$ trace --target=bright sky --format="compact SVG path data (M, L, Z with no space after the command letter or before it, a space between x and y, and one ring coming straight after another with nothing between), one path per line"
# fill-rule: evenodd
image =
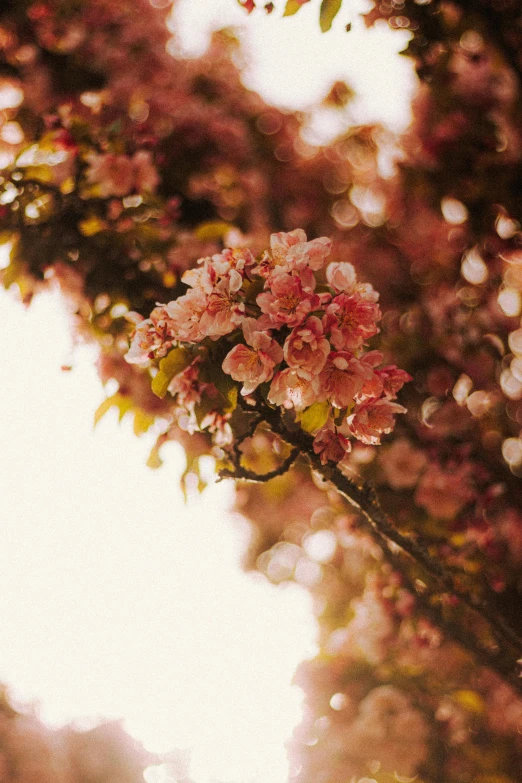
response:
M104 396L89 348L76 350L71 373L59 369L70 361L67 319L55 295L40 296L28 311L0 291L2 382L0 389L0 495L3 504L0 531L0 676L21 699L38 699L42 718L56 724L75 718L124 717L126 728L152 750L162 752L177 748L192 748L192 774L197 783L284 783L288 779L284 743L300 719L300 692L289 685L298 661L314 653L314 627L308 598L296 588L276 589L258 577L242 574L238 565L246 531L226 514L232 491L230 484L218 484L185 507L177 486L183 458L173 445L157 473L144 467L152 441L135 438L127 421L120 426L110 412L93 432L93 412ZM326 92L329 82L344 75L363 95L358 108L370 119L405 124L409 67L393 53L405 43L378 31L363 39L353 11L344 11L328 35L318 33L316 0L291 21L262 16L247 21L246 40L253 61L249 81L273 100L302 108ZM207 26L244 21L245 15L233 0L182 0L184 30L192 35L192 52L204 44ZM354 24L349 34L343 30L347 20ZM398 96L396 84L405 86Z

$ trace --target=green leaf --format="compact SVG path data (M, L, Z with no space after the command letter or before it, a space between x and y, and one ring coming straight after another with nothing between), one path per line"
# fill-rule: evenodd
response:
M334 19L340 9L342 4L342 0L322 0L320 11L320 26L323 33L328 31L331 27Z
M193 361L193 355L187 348L179 347L171 351L160 361L158 372L152 381L151 387L153 392L160 398L164 398L167 392L168 387L173 377L185 369Z
M328 418L330 410L330 405L327 401L315 403L304 411L301 415L300 421L302 429L307 432L311 433L325 425Z
M296 14L305 3L310 0L287 0L286 7L282 17L290 16Z

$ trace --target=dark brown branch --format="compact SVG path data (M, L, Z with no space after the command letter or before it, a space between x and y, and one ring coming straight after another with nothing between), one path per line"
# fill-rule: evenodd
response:
M307 457L315 470L334 485L341 495L362 513L376 540L394 544L405 552L431 576L445 592L453 594L466 606L477 613L488 622L500 645L506 645L514 651L514 660L522 655L522 640L499 613L485 599L476 597L463 590L457 583L458 573L446 569L442 563L430 555L426 544L402 534L396 529L381 509L374 491L371 487L358 485L344 474L332 463L323 464L313 450L313 438L300 429L292 429L285 424L278 410L271 409L258 394L256 399L259 410L273 430ZM388 545L385 552L390 550Z
M450 637L468 651L479 664L488 667L510 684L513 688L522 693L522 681L518 675L518 671L511 658L500 650L488 647L469 634L465 628L453 622L443 615L441 607L431 601L434 596L428 591L419 592L404 568L404 562L400 556L391 550L389 543L379 532L372 529L364 518L362 522L364 528L368 531L379 545L388 563L396 572L400 574L403 585L415 598L417 607L422 614L430 620L438 627L444 629Z
M219 472L219 477L218 481L227 478L232 478L242 480L257 482L266 482L278 476L284 475L289 469L300 453L299 448L294 448L289 455L278 467L271 471L263 474L259 474L254 471L249 470L237 463L232 470L222 468Z

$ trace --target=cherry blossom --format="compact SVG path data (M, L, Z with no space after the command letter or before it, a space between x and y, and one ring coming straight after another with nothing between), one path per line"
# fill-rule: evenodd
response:
M323 368L330 350L329 342L323 335L323 328L320 320L316 316L308 317L301 326L295 327L287 338L283 347L285 360L289 367L296 370L300 376L309 380L320 372Z
M232 376L234 380L243 382L241 393L245 395L250 394L258 385L272 379L274 368L283 358L283 352L280 346L265 332L257 330L255 319L246 319L243 323L243 331L247 345L241 344L235 346L227 355L223 362L223 370Z

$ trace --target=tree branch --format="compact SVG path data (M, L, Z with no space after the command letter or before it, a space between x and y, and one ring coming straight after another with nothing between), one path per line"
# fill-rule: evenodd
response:
M466 606L487 621L499 647L505 646L513 652L512 663L508 664L508 658L502 663L500 672L498 657L495 652L483 646L477 639L473 639L473 649L482 661L493 668L513 685L517 680L516 659L522 656L522 639L486 599L477 597L464 590L458 583L459 572L447 570L440 561L429 554L427 543L405 536L396 529L381 508L373 487L359 485L342 473L334 463L323 464L313 450L313 438L301 429L293 429L284 422L278 410L272 409L257 393L256 398L258 411L277 434L308 458L314 470L335 486L342 496L361 512L374 538L381 546L387 559L397 567L397 560L389 545L395 545L408 555L445 591L455 596ZM460 643L467 635L440 616L439 623ZM469 650L469 638L465 644Z

